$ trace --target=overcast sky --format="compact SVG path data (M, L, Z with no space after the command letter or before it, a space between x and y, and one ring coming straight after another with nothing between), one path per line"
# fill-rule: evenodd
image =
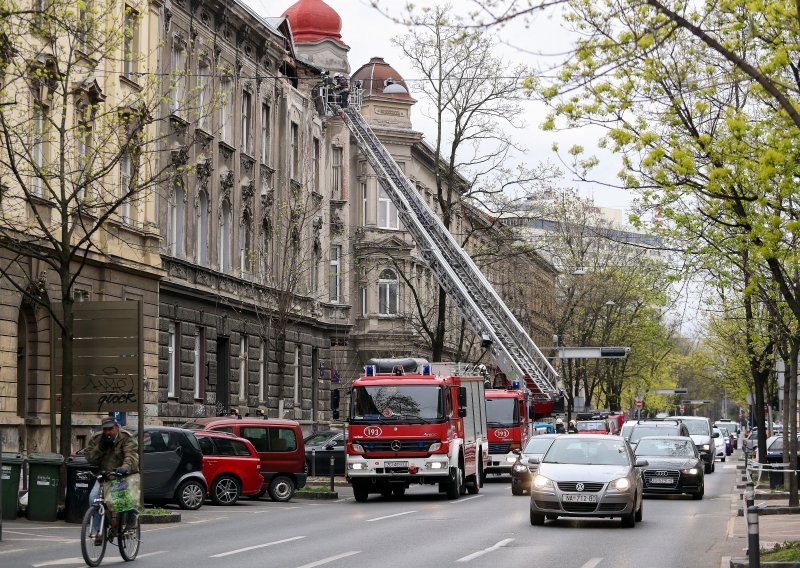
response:
M405 27L395 23L370 6L367 0L324 0L342 16L342 39L350 47L349 60L352 73L375 56L381 56L400 73L407 82L413 96L415 74L404 60L400 50L391 43L391 38L404 35ZM498 45L498 51L509 63L508 68L520 62L539 69L550 67L555 58L532 53L563 53L570 44L569 35L561 26L558 18L541 18L532 28L527 30L521 23L499 30L498 40L507 45ZM558 162L552 150L553 143L557 142L563 151L577 143L588 149L595 148L598 131L543 132L539 127L547 111L542 104L532 101L525 104L525 129L513 134L526 150L526 155L519 157L530 165L545 161ZM584 195L593 197L598 205L625 209L631 204L632 198L628 193L596 184L579 183L567 176L560 185L579 187ZM277 17L293 4L295 0L243 0L264 17ZM614 183L620 162L618 158L605 153L598 153L602 163L595 175L603 181ZM430 142L435 131L432 123L416 107L412 112L414 128L424 133ZM470 4L465 0L455 0L450 4L464 9ZM383 1L386 6L403 5L399 0ZM416 4L431 3L435 0L420 0Z

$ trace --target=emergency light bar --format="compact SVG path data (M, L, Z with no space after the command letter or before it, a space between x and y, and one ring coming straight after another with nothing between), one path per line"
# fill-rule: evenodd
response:
M364 367L365 371L365 375L368 376L375 376L376 374L376 366L374 365L367 365Z

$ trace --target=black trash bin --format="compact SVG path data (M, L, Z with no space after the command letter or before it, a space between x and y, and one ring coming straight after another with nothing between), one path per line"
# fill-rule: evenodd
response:
M769 485L771 490L773 490L780 486L784 486L784 472L781 470L788 469L789 464L777 463L773 463L769 464L764 464L764 468L770 470L768 471L769 477Z
M66 459L67 486L66 491L64 517L67 523L81 523L84 515L89 506L89 495L96 481L92 468L83 456L73 456Z
M29 482L28 503L26 511L26 515L29 520L40 521L56 521L58 508L60 471L63 461L63 456L55 453L32 453L28 456L29 472Z
M8 520L12 520L17 518L19 506L19 491L21 471L24 460L21 455L14 453L4 453L2 455L2 470L0 474L2 481L2 493L0 497L2 500L2 518Z

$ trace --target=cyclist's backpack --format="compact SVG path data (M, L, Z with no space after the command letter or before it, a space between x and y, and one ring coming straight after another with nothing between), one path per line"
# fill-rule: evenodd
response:
M109 507L112 511L119 512L127 511L138 507L140 499L140 474L136 473L127 476L121 479L115 479L109 482L104 485L104 498Z

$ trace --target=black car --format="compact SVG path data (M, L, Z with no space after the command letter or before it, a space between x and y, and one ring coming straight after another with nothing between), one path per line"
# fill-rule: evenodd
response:
M690 437L683 436L648 436L640 439L635 451L636 457L646 460L648 465L642 468L645 493L660 494L691 494L694 499L702 499L704 494L704 463L696 446Z
M338 430L327 430L314 433L305 438L304 442L305 446L306 474L311 475L331 475L330 458L333 457L334 461L333 471L334 475L345 475L345 445L343 432Z
M529 439L525 446L519 454L516 462L512 465L511 472L512 481L511 486L512 495L518 496L530 491L532 477L538 468L538 464L530 464L528 460L534 456L541 458L547 450L552 442L559 435L555 434L544 434L534 436ZM520 450L513 450L516 454Z
M177 504L184 509L194 510L200 508L205 500L207 492L206 482L202 472L203 456L198 440L190 430L180 428L157 426L145 426L144 438L142 442L144 463L142 469L143 495L145 502L152 503L168 502Z

